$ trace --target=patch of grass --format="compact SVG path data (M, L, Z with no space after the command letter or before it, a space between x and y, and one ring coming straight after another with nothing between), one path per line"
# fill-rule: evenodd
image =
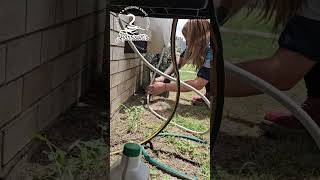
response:
M166 175L167 176L163 177L163 180L170 180L171 179L170 176Z
M170 144L174 145L176 141L176 138L172 136L168 136L166 137L165 138L167 143L171 143Z
M138 126L141 120L144 110L145 109L141 106L134 106L130 107L125 107L124 110L126 114L128 122L128 131L131 132L136 132L138 128Z
M194 152L198 146L198 144L195 144L195 143L188 140L180 139L174 142L176 143L174 145L176 149L177 147L177 150L183 154L190 154Z
M158 131L159 127L160 126L156 126L153 124L148 125L146 128L149 129L143 132L144 139L145 138L146 138L150 136L152 134L156 132L157 129Z
M209 150L210 145L201 144L197 144L199 145L199 149L200 148L206 149L203 151L194 151L192 154L192 156L196 158L198 160L196 161L203 162L207 161L209 160L208 156L209 157L210 148ZM202 139L201 137L198 138Z
M157 179L161 176L160 175L157 169L155 168L150 168L150 175L151 179Z
M175 150L183 155L188 155L192 159L195 161L200 163L200 167L196 174L197 177L201 177L201 179L208 180L210 179L210 161L208 157L209 157L209 147L205 148L203 147L206 146L192 141L183 139L179 139L172 137L166 137L167 144L168 143L169 143L173 146ZM182 166L181 169L183 171L188 171L189 167L185 166Z
M201 169L200 169L202 174L205 178L205 180L210 180L210 161L207 157L206 159L201 167Z
M197 131L203 131L207 129L208 127L200 121L189 117L183 117L179 115L177 115L173 118L173 122L178 123L178 124L190 129Z
M67 149L63 149L58 147L48 140L45 136L41 135L37 135L36 138L45 143L49 147L50 151L44 151L48 158L50 162L50 164L42 169L40 173L34 171L33 180L77 180L94 179L101 176L106 177L107 173L105 170L106 162L106 156L109 147L107 146L102 136L100 139L86 141L78 140L71 144ZM103 128L104 131L107 128Z

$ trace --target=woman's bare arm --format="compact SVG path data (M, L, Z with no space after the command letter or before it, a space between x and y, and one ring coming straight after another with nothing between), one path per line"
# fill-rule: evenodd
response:
M148 86L145 90L151 94L157 95L162 93L166 91L177 92L178 89L176 84L174 83L167 83L157 82L153 84ZM184 82L199 90L201 90L208 82L208 80L206 80L200 77L195 78L197 79L191 80L186 81ZM192 91L186 87L182 85L180 88L180 92L187 92Z
M279 48L273 56L268 58L241 63L236 65L257 76L273 85L279 89L285 91L290 89L301 80L304 76L315 64L315 62L299 54L289 50L283 48ZM260 94L263 93L251 86L247 83L242 81L239 77L232 75L226 73L225 82L225 97L241 97Z
M174 71L173 64L171 63L169 67L166 69L164 73L168 75L171 75ZM178 58L177 59L177 64L181 64L181 66L182 66L186 63L184 59L185 58L180 57ZM161 76L157 78L154 80L157 82L162 82L166 79L165 78L164 76Z

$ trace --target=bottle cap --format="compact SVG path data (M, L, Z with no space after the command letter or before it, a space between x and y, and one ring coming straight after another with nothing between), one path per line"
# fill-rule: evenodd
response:
M125 144L123 152L123 154L127 156L128 157L135 157L139 156L141 152L141 148L139 144L132 143L129 143Z

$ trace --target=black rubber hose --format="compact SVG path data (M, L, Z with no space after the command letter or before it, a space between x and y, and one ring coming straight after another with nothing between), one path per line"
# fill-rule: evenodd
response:
M211 107L210 124L211 129L210 134L211 144L210 149L211 159L212 165L215 163L215 158L214 154L215 150L215 146L217 141L218 135L220 128L222 119L224 102L224 86L225 86L224 82L225 80L224 67L223 46L219 26L218 19L216 15L215 8L213 0L209 0L208 6L210 14L211 33L210 42L214 45L210 47L212 47L215 54L214 59L211 63L211 72L210 77L212 82L213 79L217 80L213 83L210 83L211 89L210 93L211 101ZM214 177L216 171L215 167L211 165L211 177ZM215 102L213 102L213 97L215 97Z
M175 47L175 43L176 31L178 19L175 18L173 21L172 25L171 38L171 53L173 61L173 66L175 71L175 75L177 80L177 88L178 90L176 96L176 101L174 107L174 108L170 116L167 120L157 131L141 142L139 144L143 145L144 144L148 143L150 141L160 133L163 132L161 131L167 127L167 126L171 121L175 115L175 113L179 104L180 94L180 76L176 60ZM128 41L129 44L134 51L143 59L145 59L144 58L133 43L132 41ZM122 152L122 150L117 150L112 152L111 151L110 155L114 155L118 154ZM124 26L122 21L120 20L120 26L123 30L124 28ZM144 62L147 63L148 66L152 66L150 63L145 60Z

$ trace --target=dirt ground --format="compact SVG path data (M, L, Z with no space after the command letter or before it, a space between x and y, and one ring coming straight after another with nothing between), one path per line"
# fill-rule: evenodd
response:
M258 127L259 122L267 111L286 110L275 101L265 95L244 98L226 98L224 114L215 153L218 176L214 179L231 180L246 179L261 180L316 180L320 179L320 152L310 137L271 137L264 134ZM94 91L81 99L79 103L62 115L59 122L55 123L47 132L48 139L59 147L66 148L73 142L79 139L88 140L98 138L100 134L100 125L106 123L105 113L105 102L97 104L98 97ZM175 168L192 176L196 176L200 179L208 179L209 159L209 146L191 142L182 139L157 137L152 141L153 151L148 144L146 148L151 156L169 166ZM144 139L157 129L162 121L159 120L147 110L145 110L137 132L128 132L126 126L126 115L122 110L111 123L111 151L121 148L126 141L138 141ZM40 144L26 162L19 167L20 171L8 179L13 180L31 180L33 175L50 165L47 156L41 152L48 150L46 145ZM205 106L190 106L190 99L193 93L182 93L179 107L177 111L180 116L194 121L196 126L203 123L204 127L209 127L209 112ZM152 107L160 113L167 117L172 108L175 94L170 94L170 99L156 99ZM300 83L293 89L286 93L298 103L304 102L304 84ZM145 95L135 95L124 105L128 107L144 105ZM152 179L176 179L150 165ZM170 125L164 132L175 132L180 134L191 135ZM105 179L105 169L101 169L96 173L100 176L94 179ZM111 156L111 164L120 157L118 156ZM199 137L209 141L209 135Z
M58 121L53 124L46 132L46 136L49 141L63 150L66 150L73 143L78 140L88 141L102 137L101 136L101 130L100 126L106 126L107 120L105 113L106 109L105 102L101 102L102 97L98 94L96 89L92 89L87 95L80 99L79 103L76 104L61 116ZM33 180L40 174L46 175L52 166L47 155L43 152L50 150L44 142L37 141L37 142L31 153L26 157L24 162L20 164L8 178L8 180ZM102 168L94 171L91 180L105 180L107 176L106 168ZM46 179L51 179L48 176Z
M216 179L229 180L247 179L280 180L316 180L320 179L320 156L319 151L310 137L298 137L282 138L266 136L258 127L259 122L263 117L265 112L285 109L272 99L264 95L244 98L226 98L224 115L218 140L215 154L218 173ZM47 136L49 140L60 147L65 148L78 139L88 140L98 138L100 134L99 125L106 123L106 119L103 115L106 106L97 104L95 92L91 92L76 105L63 115L60 120L49 129ZM207 179L209 159L208 152L208 146L179 139L158 137L152 140L153 150L147 144L146 148L149 154L156 159L169 166L175 168L192 176L197 175L199 179ZM161 121L154 117L149 111L145 109L140 126L136 132L127 132L125 114L122 110L116 119L111 122L111 150L120 149L125 142L142 140L156 130L160 125ZM48 150L47 145L41 144L20 168L20 173L12 175L10 180L31 180L33 175L49 165L48 157L41 152ZM182 93L178 112L179 116L191 118L207 127L209 120L209 112L205 106L196 107L190 105L190 97L195 94ZM155 100L152 107L163 115L168 116L174 101L174 94L171 94L169 99L163 99ZM305 86L301 83L287 94L300 104L304 99L302 93ZM150 165L152 179L176 179ZM145 100L145 96L138 95L132 97L125 106L141 106ZM189 134L170 125L164 132L174 132L187 135ZM120 156L111 156L111 163L117 160ZM209 141L209 135L199 137ZM102 176L95 179L106 179ZM105 173L103 168L100 175Z
M191 176L196 176L200 179L209 179L208 175L209 171L204 168L209 168L209 145L205 145L178 138L171 138L157 137L152 140L153 150L151 150L149 145L145 146L148 153L157 160L171 167L186 173ZM128 120L125 112L121 111L116 118L113 119L110 125L111 129L110 141L111 151L114 151L122 148L127 141L139 142L143 140L158 129L163 122L153 115L147 108L143 113L137 131L133 132L127 132ZM198 123L203 124L205 128L209 128L209 112L206 107L200 107L192 108L189 100L181 99L177 113L179 116L197 119ZM152 108L165 117L169 117L171 111L174 103L174 94L171 94L169 99L159 97L152 99ZM159 180L166 179L178 179L162 172L151 165L149 165L151 172L151 179ZM130 99L125 105L127 107L140 106L145 102L146 98L144 94L137 94ZM171 124L163 131L186 135L191 135L191 134L181 130ZM111 156L111 164L120 158L119 156ZM202 136L197 136L200 138L209 141L209 135L207 134Z
M295 136L278 137L270 136L261 131L258 126L260 121L264 118L265 112L276 111L286 111L281 105L271 98L265 95L241 98L226 98L225 102L224 117L222 122L221 129L216 147L216 155L218 168L220 171L219 179L278 179L285 180L320 179L320 154L318 148L309 135L299 137ZM298 103L302 103L306 99L304 95L306 91L302 82L286 93L290 97Z
M242 98L225 98L224 114L218 140L215 149L216 165L218 173L215 179L228 180L248 179L259 180L300 180L304 179L309 180L316 180L320 179L320 153L312 138L307 135L299 137L294 136L276 137L265 134L258 126L266 112L275 111L285 111L285 108L269 97L265 95ZM204 166L196 156L192 158L192 153L182 153L166 140L162 138L155 138L153 141L154 148L158 153L154 153L148 148L148 152L158 160L170 166L182 171L188 168L188 174L193 175L198 173ZM120 113L118 118L111 122L111 149L113 150L121 148L121 144L130 139L134 141L143 139L143 133L151 122L157 126L161 122L145 109L140 129L135 133L131 133L126 132L125 124L126 124L124 111ZM209 123L209 112L205 106L200 107L190 106L190 100L194 93L182 93L178 113L182 116L191 117L196 121ZM302 81L295 88L285 93L298 103L302 103L305 98L305 89ZM169 99L161 99L152 105L159 110L169 108L168 104L173 104L174 100L174 94L171 94ZM141 106L145 101L143 96L134 96L125 106ZM154 179L176 179L173 177L169 176L158 170L153 170L155 175ZM166 131L188 134L174 127L170 126ZM201 158L208 159L208 150L203 146L203 154ZM112 163L119 157L115 156L110 158ZM209 140L209 135L202 137L203 138ZM200 176L199 179L206 179L206 176ZM150 128L150 132L155 130L155 128ZM150 169L155 169L151 165Z

